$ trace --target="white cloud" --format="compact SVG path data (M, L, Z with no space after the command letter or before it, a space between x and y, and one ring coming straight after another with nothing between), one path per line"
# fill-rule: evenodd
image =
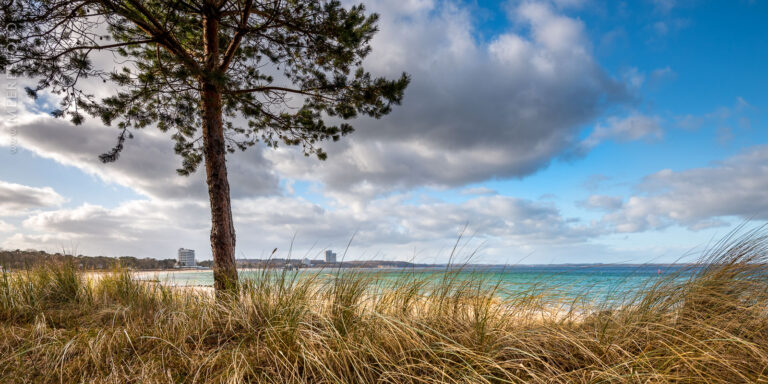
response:
M661 126L661 119L656 116L647 116L636 113L623 118L611 117L606 119L605 124L597 124L591 134L584 140L582 144L587 150L606 140L613 140L621 142L631 141L643 139L650 140L657 140L663 138L663 129Z
M362 120L354 122L357 132L344 141L327 145L329 160L322 163L303 158L297 151L286 149L265 153L282 175L321 182L336 196L365 198L421 186L459 186L494 178L512 178L530 175L579 145L577 137L581 126L598 117L606 106L629 99L626 87L603 70L592 57L592 48L581 21L560 14L545 2L522 2L511 10L510 17L524 32L506 32L492 38L488 44L475 39L474 20L468 10L451 3L440 3L428 12L412 13L405 17L396 2L371 1L368 8L381 14L380 33L373 39L373 52L365 64L375 73L394 77L404 70L412 75L413 81L406 93L403 105L395 108L392 114L380 120Z
M600 174L596 174L588 177L583 184L584 188L588 191L593 192L597 190L605 183L611 179L610 177Z
M559 244L581 244L602 232L594 225L563 217L551 204L497 195L475 197L458 204L436 201L420 203L409 202L409 195L398 195L372 201L362 209L351 206L326 208L299 198L277 197L263 197L235 200L233 206L238 237L238 257L259 257L258 251L284 245L296 234L296 249L309 249L318 238L326 243L316 245L342 247L354 235L354 244L358 249L373 247L386 251L394 258L407 259L415 247L437 254L438 249L450 245L465 226L490 247L547 247ZM42 248L54 250L73 243L84 254L130 255L164 258L172 256L175 249L181 246L196 248L202 259L210 256L207 235L209 228L209 215L205 203L181 202L175 203L138 200L124 203L111 209L85 203L77 208L55 210L33 214L22 223L27 232L13 235L1 243L6 248Z
M631 67L623 70L622 76L628 85L634 88L641 88L645 81L645 74L641 72L635 67Z
M661 82L666 79L671 79L677 76L676 75L675 71L670 68L672 67L667 66L665 67L656 69L652 71L649 77L652 84L657 84Z
M495 190L490 188L484 187L473 187L471 188L466 188L462 190L461 189L461 194L468 195L495 195L499 192Z
M27 214L29 210L59 206L67 200L49 187L38 188L8 182L0 181L0 215L7 216L22 215Z
M611 211L614 211L622 206L623 203L621 197L602 195L592 195L585 200L579 202L579 205L588 209Z
M16 133L13 137L17 145L29 150L42 157L51 159L62 164L75 167L89 174L100 177L104 181L119 184L151 197L177 199L182 198L207 199L204 164L191 177L180 177L175 170L181 165L181 159L173 152L173 142L168 135L153 129L138 130L132 140L127 140L120 158L114 163L102 164L97 156L115 146L118 131L113 128L102 126L95 120L89 120L83 125L75 126L64 120L56 119L46 115L25 112L12 127ZM278 179L269 163L263 156L263 148L256 146L247 151L229 155L228 167L233 196L274 194L278 192ZM10 146L10 136L0 137L0 145ZM8 125L1 121L0 125Z
M534 43L541 45L549 51L544 53L554 53L565 52L577 55L587 55L591 46L584 33L584 26L581 21L562 15L557 15L545 2L524 2L513 11L513 17L522 22L530 25Z
M742 97L737 97L734 103L729 106L721 106L714 109L707 113L699 115L695 115L689 114L676 117L676 122L679 128L694 131L706 125L715 125L719 128L726 126L734 126L748 131L751 127L751 118L758 110Z
M553 2L557 7L562 8L578 8L582 7L587 4L591 0L553 0Z
M4 221L0 220L0 232L8 232L12 231L16 229L15 226Z
M636 188L645 193L630 197L614 211L605 215L603 220L614 227L617 232L637 232L665 228L672 225L679 225L695 230L726 224L724 218L733 217L744 219L768 220L768 196L765 192L768 188L768 146L756 146L712 166L681 171L663 170L645 178Z
M318 181L336 195L363 200L398 190L429 186L459 186L494 178L525 177L547 166L551 161L579 146L577 136L582 126L598 117L605 107L630 99L624 84L608 75L592 58L592 48L582 21L559 13L557 7L569 4L525 1L510 9L510 19L521 27L481 42L476 38L475 19L468 8L458 4L425 0L398 2L375 0L367 2L368 9L381 14L380 31L372 41L373 51L364 65L376 74L394 77L406 70L414 79L406 94L403 106L395 107L393 113L380 120L364 119L353 122L358 131L342 142L324 144L331 157L326 163L304 158L294 147L273 151L258 147L229 156L228 164L234 198L280 194L279 177ZM79 168L104 180L126 186L152 198L177 198L206 199L203 170L186 179L174 174L181 160L172 152L172 144L167 135L148 129L137 131L117 163L104 165L96 157L113 146L118 132L91 120L78 127L33 112L35 105L26 105L27 112L15 126L18 144L44 157ZM9 145L6 137L0 145Z
M416 13L426 11L433 9L435 5L434 0L402 0L400 6L403 13Z
M41 212L31 215L23 221L22 225L25 231L6 238L1 244L7 248L26 248L58 250L64 247L76 247L83 254L116 256L127 255L143 257L172 258L175 249L188 244L196 246L201 250L207 250L211 246L207 243L210 224L207 204L200 202L184 202L136 200L123 203L112 209L86 203L78 207Z
M581 1L521 2L511 10L511 20L521 28L513 28L487 41L478 41L472 12L455 3L426 0L391 1L379 0L367 4L383 18L365 67L377 74L392 77L406 71L414 77L403 104L381 120L365 119L353 122L358 132L338 143L327 143L328 162L307 159L291 147L273 151L258 147L228 157L238 243L238 256L259 257L251 252L284 244L296 233L299 242L326 241L339 247L355 233L358 246L380 246L401 259L416 247L433 250L450 243L465 224L488 244L489 254L505 257L516 252L530 253L536 246L549 249L571 243L586 250L585 242L605 232L597 225L565 217L550 203L502 196L486 189L472 188L462 191L471 198L458 204L435 201L413 203L409 195L396 192L424 186L461 186L494 178L522 177L534 173L580 145L579 128L597 119L606 108L631 100L626 84L610 76L594 59L583 21L559 13L558 7L578 6ZM101 164L96 156L114 146L117 130L100 126L94 119L79 127L35 112L34 105L26 105L27 111L15 126L17 144L39 155L138 191L148 199L123 202L113 209L87 203L73 208L38 211L24 219L21 230L2 241L4 246L58 249L73 242L86 254L170 257L179 246L196 248L203 257L209 252L208 233L210 226L203 169L187 179L174 173L181 160L172 152L172 142L165 134L149 129L138 131L116 164ZM327 207L296 197L280 196L279 177L285 177L291 194L291 178L316 181L326 188L324 197L337 198ZM611 119L593 134L597 140L627 140L655 136L652 126ZM8 138L0 138L0 145L9 145Z

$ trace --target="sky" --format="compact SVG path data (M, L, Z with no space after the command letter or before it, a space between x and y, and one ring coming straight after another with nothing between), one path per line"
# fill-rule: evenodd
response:
M413 77L402 104L382 119L359 119L352 122L357 131L339 142L323 144L329 160L306 159L297 148L259 146L228 156L238 258L262 258L278 248L276 256L319 258L324 249L333 249L347 260L370 259L442 263L453 259L499 264L578 263L636 263L690 261L740 225L757 226L768 220L768 93L768 22L768 1L639 0L635 1L559 0L503 1L365 0L366 9L380 14L379 30L363 66L374 74L395 77L404 71ZM0 114L0 246L4 249L37 249L93 255L174 258L179 247L196 249L198 260L210 259L210 216L203 171L184 178L175 173L181 162L168 135L151 127L136 132L116 164L100 164L98 155L113 147L118 131L91 118L79 127L49 115L57 100L51 94L32 101L21 90L27 79L14 80L1 73ZM96 94L109 95L108 86Z

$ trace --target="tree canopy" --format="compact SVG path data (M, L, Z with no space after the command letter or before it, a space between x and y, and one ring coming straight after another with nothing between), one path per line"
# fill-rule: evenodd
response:
M211 83L220 90L226 150L245 149L261 140L272 148L280 144L301 146L306 154L324 159L326 155L318 144L323 140L336 140L354 130L346 121L364 114L377 118L388 113L393 104L399 104L409 80L405 73L395 81L373 76L360 66L371 49L369 43L376 31L377 14L366 14L363 5L344 8L339 1L283 0L16 0L5 5L0 27L7 32L1 38L0 68L15 75L38 79L37 85L26 90L35 98L43 89L61 96L60 107L51 113L81 125L86 114L98 117L105 124L119 127L117 146L99 157L106 162L117 160L126 139L132 137L133 131L150 126L172 132L176 152L183 156L180 174L192 173L203 159L200 110L202 83ZM116 85L114 94L101 98L82 86L84 79L96 79ZM97 63L107 51L115 56L107 67ZM206 22L216 21L216 29L206 28Z
M282 144L301 146L305 154L327 157L318 144L325 139L336 140L354 130L347 121L361 115L378 118L390 112L393 104L399 104L410 78L404 73L395 81L373 76L361 67L371 49L370 42L376 31L377 14L367 15L362 5L345 8L335 0L14 0L4 4L0 28L7 32L0 37L0 69L11 74L37 79L37 85L26 90L34 98L43 90L60 95L60 107L51 113L57 117L67 117L75 124L82 124L86 113L100 118L103 123L120 129L116 146L99 157L104 162L116 161L132 131L150 126L172 132L176 152L184 158L178 173L189 176L204 160L212 220L211 243L214 262L214 279L217 292L236 290L238 283L235 259L235 235L225 154L255 145L259 140L272 147ZM83 83L94 80L114 84L114 92L99 97Z

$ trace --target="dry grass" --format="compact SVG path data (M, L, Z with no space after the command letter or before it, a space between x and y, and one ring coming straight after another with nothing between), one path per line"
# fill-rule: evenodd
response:
M2 276L0 283L0 383L392 383L623 383L768 382L768 298L767 239L759 230L738 239L728 239L710 252L691 279L672 276L659 280L635 296L586 305L568 304L569 312L547 312L554 302L540 290L501 296L502 285L481 278L466 280L448 272L438 280L408 274L395 281L375 281L376 276L345 273L333 278L270 272L244 284L239 298L217 302L204 293L171 289L158 284L137 282L126 272L117 271L98 280L88 280L72 266L50 266Z

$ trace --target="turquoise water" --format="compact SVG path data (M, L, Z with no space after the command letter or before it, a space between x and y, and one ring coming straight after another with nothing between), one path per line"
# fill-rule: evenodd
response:
M490 285L498 285L500 294L507 295L534 290L552 296L579 298L591 300L604 298L609 295L615 298L626 297L651 285L660 279L673 276L677 279L685 279L694 271L679 265L545 265L539 266L477 267L452 270L452 277L458 280L482 281ZM295 274L299 277L306 276L316 276L321 279L331 279L336 276L352 273L370 278L373 285L382 285L404 278L414 278L437 282L445 276L445 268L394 268L390 269L303 269L293 272L273 271L267 273L280 273ZM213 286L213 276L211 270L196 270L194 271L180 271L141 273L137 277L144 279L158 280L167 284L183 286ZM258 279L265 273L260 270L242 270L238 273L241 279Z

